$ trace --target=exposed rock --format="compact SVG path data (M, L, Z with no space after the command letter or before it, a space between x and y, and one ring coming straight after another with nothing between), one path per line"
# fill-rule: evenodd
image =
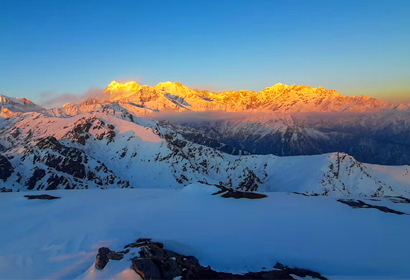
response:
M373 208L386 213L391 213L399 215L408 215L406 213L394 210L390 208L384 206L380 206L368 204L360 200L348 199L338 199L337 201L350 206L354 208Z
M246 177L243 182L239 183L238 188L242 190L249 191L255 191L257 190L259 185L257 185L262 183L261 181L255 174L252 170L248 170L248 173Z
M239 199L243 198L250 199L261 199L266 197L268 196L263 194L252 192L245 192L232 189L229 189L222 186L217 186L221 188L222 189L218 192L213 194L214 195L222 194L221 197L226 198L230 198Z
M12 189L8 189L5 187L1 188L0 187L0 192L12 192Z
M310 277L324 280L327 279L320 274L311 270L295 268L290 268L279 263L274 266L275 269L270 271L250 272L243 274L235 274L215 271L208 267L201 266L198 260L192 256L186 256L164 249L162 243L156 242L151 242L151 239L145 238L140 238L134 243L126 245L124 248L140 248L139 256L132 258L132 269L143 279L234 279L294 279L292 275L303 277L311 276ZM104 269L114 252L109 249L104 247L99 249L96 260L96 269ZM120 253L128 254L129 250Z
M221 197L226 198L243 199L241 198L250 199L260 199L268 197L266 196L268 195L252 192L239 191L231 188L224 187L221 183L222 183L221 181L219 185L217 184L209 184L205 182L201 181L199 182L201 183L218 187L221 190L217 192L212 194L213 195L217 195L222 194Z
M61 156L52 154L48 154L45 159L45 164L50 167L54 168L59 171L66 173L78 178L84 179L86 176L86 171L85 166L82 162L86 163L84 154L82 151L76 148L70 147L71 148L66 148L61 152Z
M123 258L123 254L122 253L113 251L106 247L101 247L98 251L96 258L95 265L96 269L102 270L106 266L110 259L111 260L120 260Z
M62 185L66 187L67 188L69 188L70 185L67 179L67 178L53 174L53 175L49 177L47 181L48 185L46 189L47 190L54 190L58 189L58 186Z
M37 142L36 147L40 149L50 149L54 151L61 151L62 147L62 146L56 138L52 136L48 136L44 138Z
M30 190L34 189L38 181L39 181L44 177L46 173L44 169L39 168L35 168L35 170L33 173L33 174L27 182L26 185L27 185L27 189Z
M154 261L149 258L136 258L132 259L132 267L137 274L139 274L142 279L150 280L151 279L163 279L161 276L159 269L154 262Z
M9 178L14 171L14 169L10 162L5 156L1 155L0 156L0 179L4 180L8 180L6 179Z
M250 199L260 199L268 197L266 196L268 195L252 192L244 192L231 189L221 195L221 197L226 198L230 198L239 199L243 198Z
M101 247L103 248L99 248L96 258L95 264L95 268L102 271L109 261L108 254L112 253L110 249L106 247Z
M45 200L50 200L59 199L62 197L53 196L45 194L41 194L43 195L25 195L24 197L28 198L30 200L34 199Z

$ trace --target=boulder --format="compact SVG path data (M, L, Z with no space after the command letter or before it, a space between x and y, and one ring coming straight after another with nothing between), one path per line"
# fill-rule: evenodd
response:
M95 268L99 270L103 270L109 261L108 254L112 253L110 249L106 247L101 247L103 248L99 248L96 258L95 264Z
M101 247L98 251L96 258L95 265L96 269L102 270L108 264L109 260L120 260L123 258L123 254L122 253L113 251L106 247Z
M28 198L30 200L34 199L45 200L50 200L59 199L62 197L52 196L47 194L44 194L40 195L25 195L24 197Z

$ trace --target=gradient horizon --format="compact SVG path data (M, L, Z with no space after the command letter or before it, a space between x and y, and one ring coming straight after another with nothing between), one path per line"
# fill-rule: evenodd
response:
M100 1L38 1L0 0L0 94L24 97L39 103L50 97L66 94L80 94L93 87L103 88L114 79L121 81L135 80L139 83L151 85L167 81L180 82L188 86L217 91L242 89L258 91L277 83L296 84L333 89L344 95L366 95L386 100L410 100L410 0L386 0L328 1L324 0L250 1Z

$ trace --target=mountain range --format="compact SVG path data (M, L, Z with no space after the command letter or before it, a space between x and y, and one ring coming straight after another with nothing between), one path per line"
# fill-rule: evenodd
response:
M244 153L253 154L272 154L280 156L311 155L335 152L345 152L366 163L395 165L410 164L410 114L409 105L404 104L398 105L363 96L350 97L341 95L335 91L319 87L275 85L259 92L247 91L226 91L218 93L208 91L191 89L179 83L165 82L153 87L140 85L134 82L120 83L112 81L98 98L87 99L79 104L71 103L46 111L52 116L73 116L113 103L119 104L135 115L157 119L165 126L195 143L220 147L221 151L234 154Z
M191 89L179 83L165 82L152 87L148 86L142 86L134 82L120 83L114 80L107 87L104 91L106 98L110 101L132 102L143 106L148 110L171 111L210 111L221 110L227 112L294 112L361 112L374 111L384 109L408 109L410 105L396 105L365 96L344 96L333 90L328 90L321 87L314 88L308 86L298 85L287 86L280 83L259 92L244 90L236 91L230 90L216 93L211 91Z
M98 98L88 98L78 104L70 103L57 108L45 109L25 99L3 97L0 124L0 180L4 181L2 191L98 188L179 188L197 181L247 191L288 191L319 195L364 195L368 196L401 195L409 192L410 170L408 166L380 166L367 163L406 164L410 163L410 112L406 106L397 106L368 97L345 97L332 90L302 86L275 85L258 93L249 91L230 91L218 93L190 89L178 83L161 83L155 87L141 86L133 82L123 84L113 81Z

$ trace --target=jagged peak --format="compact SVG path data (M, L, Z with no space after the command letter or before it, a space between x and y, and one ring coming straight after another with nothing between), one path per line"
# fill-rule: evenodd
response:
M155 89L160 90L164 90L172 94L187 94L193 92L193 90L187 87L181 83L177 82L173 82L167 81L168 82L159 83L154 87Z
M121 89L119 90L134 88L138 88L143 87L134 81L131 81L123 83L116 81L118 80L113 80L107 87L105 90L105 91L110 90L116 90Z
M370 109L391 108L392 104L368 97L360 97L344 96L332 89L326 89L320 86L316 87L301 85L287 85L278 83L259 92L247 90L228 90L220 92L192 89L180 83L170 81L159 83L155 86L142 86L134 82L120 83L115 80L109 84L105 91L108 95L110 101L130 101L145 104L148 108L158 110L179 110L179 107L174 108L174 104L167 104L168 98L162 96L168 93L182 98L192 105L189 110L217 110L236 111L255 110L278 111L292 112L311 111L339 111L343 110L352 111L366 111ZM148 106L147 102L152 102Z
M143 87L134 81L132 81L124 83L117 82L116 80L113 80L107 87L104 91L104 93L108 95L110 100L113 100L125 98L135 93Z
M226 90L219 93L205 90L195 90L188 87L178 82L170 82L172 81L162 82L158 83L155 87L147 86L143 86L139 84L134 81L123 83L113 80L107 87L104 91L112 93L121 91L123 92L134 91L134 92L142 88L152 88L158 90L164 90L170 93L175 94L181 94L195 92L208 92L214 94L230 94L238 92L245 92L257 94L261 93L272 92L279 92L287 90L300 91L307 91L312 93L319 92L324 92L328 93L332 95L336 94L341 95L334 90L329 90L319 86L315 88L310 86L292 84L291 86L285 84L279 83L269 87L264 88L261 92L257 92L249 90Z

